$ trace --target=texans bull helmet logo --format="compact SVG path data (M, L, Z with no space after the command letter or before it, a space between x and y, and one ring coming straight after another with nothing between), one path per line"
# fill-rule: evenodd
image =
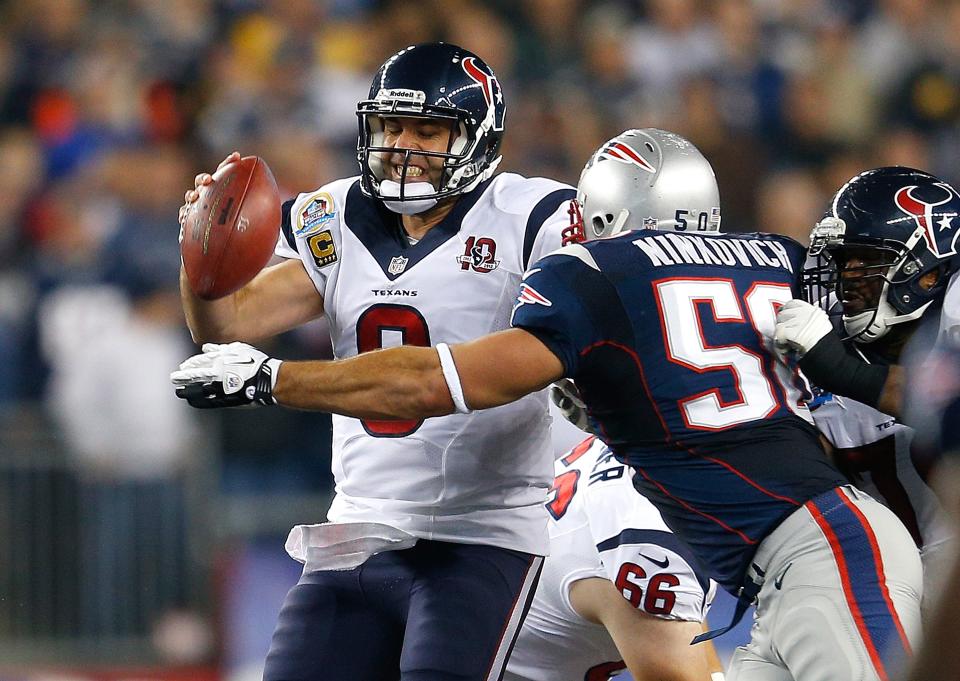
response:
M956 212L936 211L937 207L951 202L955 196L955 191L948 183L938 182L931 185L941 189L944 193L939 200L932 202L926 201L916 195L917 185L911 185L900 188L894 196L894 203L904 213L913 218L918 227L923 230L923 236L930 251L940 258L956 254L957 237L960 233L956 231L953 221L957 216ZM954 236L946 242L939 239L940 233L946 230L951 230Z
M487 118L490 119L490 126L492 130L500 132L504 130L505 107L503 107L503 95L498 79L493 75L483 70L473 56L462 59L462 67L465 73L481 87L484 100L488 108Z

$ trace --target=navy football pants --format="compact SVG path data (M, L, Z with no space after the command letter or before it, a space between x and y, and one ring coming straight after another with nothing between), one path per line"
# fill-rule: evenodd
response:
M309 572L289 591L279 616L265 668L263 681L498 681L537 585L543 558L496 547L421 540L410 549L380 553L353 570Z

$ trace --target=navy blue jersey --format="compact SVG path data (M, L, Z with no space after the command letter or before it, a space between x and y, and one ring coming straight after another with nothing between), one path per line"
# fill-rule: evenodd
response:
M777 307L794 297L806 250L788 237L758 234L688 235L640 229L615 238L566 247L540 260L525 276L513 315L513 325L533 333L556 354L584 397L594 427L622 461L636 468L635 485L656 503L669 526L689 544L722 585L735 591L757 545L783 518L812 497L845 482L824 454L806 404L810 393L796 371L779 362L771 349Z

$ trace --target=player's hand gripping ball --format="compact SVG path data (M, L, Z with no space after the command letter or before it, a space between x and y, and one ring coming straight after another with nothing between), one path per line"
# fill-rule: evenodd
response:
M235 153L212 174L212 182L197 185L197 198L183 207L181 256L190 287L199 298L210 300L229 295L250 281L269 261L277 242L281 217L280 196L272 172L263 160L255 156L239 158Z

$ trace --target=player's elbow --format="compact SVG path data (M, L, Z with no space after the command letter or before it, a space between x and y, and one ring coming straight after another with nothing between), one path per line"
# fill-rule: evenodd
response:
M879 396L877 408L881 411L894 417L899 418L903 417L903 395L905 391L905 372L902 366L896 365L892 365L889 370Z
M188 325L192 341L197 345L201 345L204 343L215 342L213 338L206 331Z
M682 663L678 665L664 665L655 663L652 669L646 665L641 668L629 669L636 680L667 681L700 681L709 678L709 673L704 665L686 665Z
M253 323L242 324L236 319L203 320L205 321L187 319L192 340L197 344L208 343L228 343L236 341L253 344L262 343L270 335L264 333Z
M644 643L636 644L627 649L623 650L628 669L637 681L699 681L710 678L713 665L711 661L711 648L709 643L690 644L693 637L702 632L702 624L695 622L685 622L669 620L653 621L653 629L646 627L646 633L650 640L656 640L657 644L654 648Z
M447 415L454 412L454 406L449 390L441 372L437 370L413 379L408 395L408 408L411 412L409 417L426 417Z
M239 337L226 328L206 328L195 325L188 325L193 342L198 345L206 343L226 343L236 341L246 341L246 339Z

